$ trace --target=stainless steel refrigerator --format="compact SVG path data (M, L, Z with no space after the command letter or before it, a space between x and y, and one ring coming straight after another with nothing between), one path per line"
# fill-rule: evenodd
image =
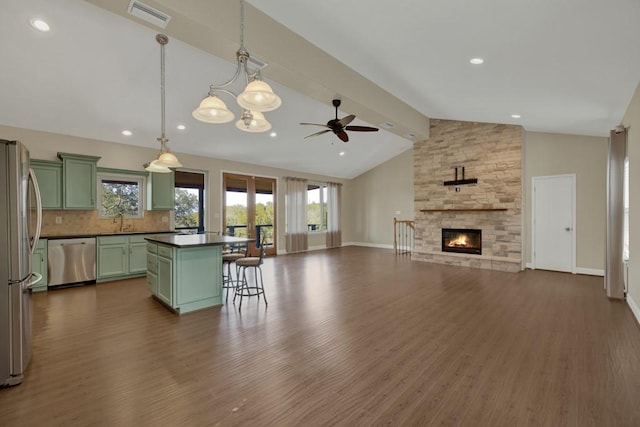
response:
M31 287L43 278L40 275L31 271L31 255L36 247L40 232L42 213L36 177L29 166L29 152L21 142L0 140L0 386L8 386L20 384L31 357L32 312L31 305Z

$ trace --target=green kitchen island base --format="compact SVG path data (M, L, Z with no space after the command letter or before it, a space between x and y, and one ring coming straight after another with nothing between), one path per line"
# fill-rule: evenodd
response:
M251 242L251 239L202 234L204 235L172 235L147 237L147 287L156 298L175 312L181 314L222 304L222 249L224 245Z

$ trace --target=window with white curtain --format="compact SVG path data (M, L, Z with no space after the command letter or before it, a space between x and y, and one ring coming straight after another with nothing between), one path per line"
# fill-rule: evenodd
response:
M623 207L624 211L623 224L623 260L628 262L629 258L629 160L627 156L624 161L623 178L624 182L623 189Z
M327 184L320 182L309 182L307 186L307 221L308 231L313 232L322 231L326 231L327 227Z

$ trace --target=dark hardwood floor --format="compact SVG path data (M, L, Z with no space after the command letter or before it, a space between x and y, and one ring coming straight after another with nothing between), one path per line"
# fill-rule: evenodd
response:
M34 295L34 354L23 385L0 390L0 426L193 426L216 425L287 426L343 425L596 426L640 426L640 329L626 304L605 298L602 278L540 271L527 271L515 274L412 262L382 249L349 247L267 259L263 270L269 305L254 298L244 301L241 313L231 304L177 317L149 296L143 278L54 291Z

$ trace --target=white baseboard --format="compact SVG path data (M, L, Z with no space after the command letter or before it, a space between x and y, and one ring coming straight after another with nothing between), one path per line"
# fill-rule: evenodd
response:
M582 274L587 275L600 276L604 277L606 272L602 269L594 269L586 268L576 267L576 274Z
M627 294L626 301L627 299L627 303L631 309L636 318L637 322L640 323L640 308L629 294Z
M602 269L596 269L586 268L576 267L576 274L591 275L596 276L600 276L604 277L606 272ZM525 264L525 268L530 269L534 269L533 263L528 262Z
M362 242L346 242L341 246L357 246L368 247L386 249L394 249L393 245L385 244L366 243Z

